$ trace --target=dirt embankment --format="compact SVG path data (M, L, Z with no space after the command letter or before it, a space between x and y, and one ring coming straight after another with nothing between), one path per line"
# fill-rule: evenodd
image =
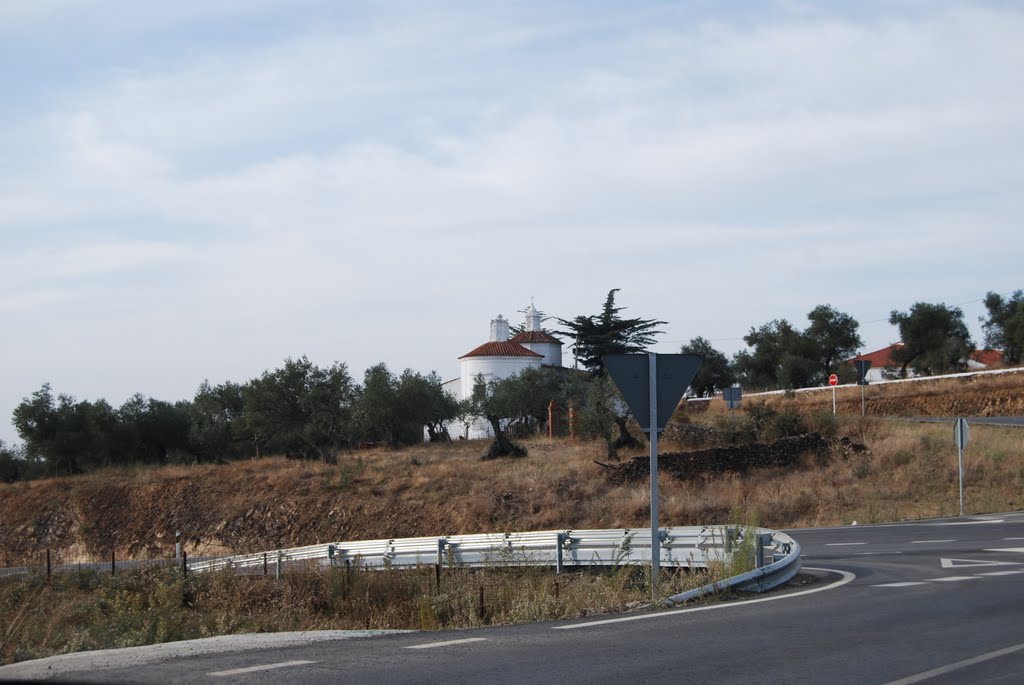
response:
M343 538L358 527L360 537L391 537L397 515L390 498L363 496L352 502L339 488L337 469L311 463L303 467L284 460L266 460L219 466L175 467L142 472L113 472L0 486L0 566L23 563L51 548L63 562L109 558L112 549L119 558L135 559L173 556L176 531L182 531L182 541L192 556L302 545ZM401 534L428 533L406 525Z
M864 389L864 407L868 416L929 417L974 416L1024 416L1024 369L1012 373L968 376L957 378L894 383L871 384ZM760 395L751 394L743 397L743 406L761 402L775 409L792 408L805 413L832 410L832 393L828 387L816 390L784 394ZM862 399L860 387L843 387L837 390L838 413L846 415L860 415ZM687 403L686 411L695 414L710 412L720 413L727 411L721 398L710 401Z

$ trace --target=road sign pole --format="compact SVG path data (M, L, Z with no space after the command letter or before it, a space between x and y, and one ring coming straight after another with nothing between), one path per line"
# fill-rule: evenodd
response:
M835 417L837 412L836 393L836 387L838 384L838 376L835 374L831 374L828 379L828 384L832 387L833 401L833 414Z
M964 499L963 476L963 449L962 445L958 445L959 476L959 502L960 516L962 517L964 513Z
M651 582L652 598L656 603L659 598L658 593L658 581L660 569L660 542L658 512L659 508L658 491L658 465L657 461L658 441L657 385L657 355L649 352L648 356L649 372L649 394L650 408L649 433L650 455L650 504L651 526Z
M969 430L967 420L961 417L954 422L954 440L958 448L959 493L960 516L963 516L964 506L964 479L963 452L968 442L969 436Z
M862 417L866 417L865 396L865 391L863 383L861 383L862 405Z
M620 391L623 400L633 416L648 434L650 447L651 559L651 587L653 600L658 601L658 585L660 566L660 541L657 455L658 451L658 433L666 425L704 359L698 355L688 354L649 354L610 354L603 357L605 369Z

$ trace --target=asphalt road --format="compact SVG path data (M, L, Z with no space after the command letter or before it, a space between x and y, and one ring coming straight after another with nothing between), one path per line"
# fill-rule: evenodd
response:
M401 634L234 651L199 651L166 645L158 657L139 648L128 656L71 656L0 668L0 677L55 677L76 682L211 683L293 682L314 683L531 682L644 683L687 682L710 683L1024 683L1024 513L897 524L789 531L803 546L805 569L817 582L748 602L733 602L702 608L626 614L585 620L451 632Z

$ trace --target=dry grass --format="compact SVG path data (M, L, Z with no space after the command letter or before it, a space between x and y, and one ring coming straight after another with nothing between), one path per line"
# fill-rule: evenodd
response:
M643 567L620 567L601 571L556 575L551 570L515 565L511 567L471 570L445 569L438 581L434 567L408 570L366 570L320 567L288 571L282 578L239 576L230 571L184 576L172 570L150 569L112 576L91 572L59 574L48 580L43 574L0 578L0 664L82 650L132 646L237 633L338 629L451 629L577 617L629 610L649 603L650 591ZM664 572L660 589L666 596L719 580L736 569L718 569L711 573Z
M648 483L613 485L593 462L605 460L603 443L529 439L527 459L480 461L487 443L470 442L343 454L337 465L269 459L220 465L115 470L78 477L0 486L0 564L42 565L46 548L54 551L55 563L108 557L112 546L120 558L172 556L175 530L182 530L190 555L263 550L332 541L501 531L644 527L649 521ZM345 574L323 569L288 575L282 582L220 574L182 578L157 570L107 577L90 573L0 579L0 659L8 661L64 651L247 631L328 628L444 628L564 617L627 608L648 596L641 572L630 570L556 577L549 571L450 571L438 589L430 571ZM869 448L867 452L838 452L828 460L809 459L799 466L681 481L661 475L661 525L709 525L752 521L771 528L879 522L955 514L958 510L957 454L950 425L900 422L858 415L859 411L832 412L788 398L776 399L786 431L796 423L829 435L847 436ZM1024 491L1024 430L975 424L965 456L967 514L1020 509ZM1002 388L987 388L984 402L1011 406L1019 387L1002 377ZM723 408L713 405L688 419L724 429L731 423ZM664 590L681 591L707 578L677 574ZM666 453L687 448L668 439L661 446ZM940 393L932 408L950 405Z
M49 547L58 562L109 558L112 545L120 558L171 557L175 530L183 530L186 548L192 556L264 550L329 541L526 530L644 527L649 521L648 484L612 485L594 462L604 460L603 444L539 438L527 441L531 453L526 459L479 461L486 444L477 442L422 446L402 451L381 450L343 455L337 465L269 459L223 465L111 471L79 477L0 486L0 564L39 564ZM956 513L958 504L956 454L950 426L814 415L802 419L812 428L852 438L869 446L870 453L844 456L783 470L764 470L682 482L663 474L660 480L662 525L728 524L735 515L759 517L763 525L778 528L894 520ZM975 425L966 454L966 508L973 513L1020 507L1024 475L1024 434L1018 429ZM666 452L685 448L668 442L663 447ZM701 419L715 421L713 412Z

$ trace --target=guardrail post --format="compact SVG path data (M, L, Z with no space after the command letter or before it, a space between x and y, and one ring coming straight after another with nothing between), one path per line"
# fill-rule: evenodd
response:
M111 575L114 576L116 572L116 562L115 551L112 546L111 553Z
M756 568L760 568L765 565L764 552L764 548L772 544L772 533L761 533L756 535L755 560Z
M556 574L562 574L564 569L563 562L563 546L565 539L565 533L557 533L556 554Z
M436 592L440 592L442 571L442 567L444 560L444 553L447 543L446 539L440 538L437 541L437 552L435 566L435 586Z
M281 576L282 568L282 560L283 556L281 552L282 551L278 551L276 562L276 571L275 578L279 580Z
M187 553L185 550L181 550L181 561L182 565L181 567L183 576L187 576L188 567L187 566Z
M49 548L46 551L46 573L48 581L51 577L51 552Z
M268 575L268 556L266 552L263 555L263 575L266 576Z

